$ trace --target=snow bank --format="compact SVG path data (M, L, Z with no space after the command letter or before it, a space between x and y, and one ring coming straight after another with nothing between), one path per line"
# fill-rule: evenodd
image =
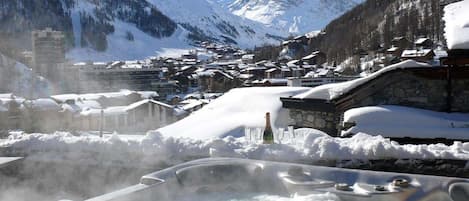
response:
M159 133L154 132L139 140L123 139L116 135L100 138L96 136L85 136L79 137L73 136L68 133L40 134L29 134L15 133L6 140L0 142L0 149L4 150L3 153L9 153L19 155L28 155L29 160L54 161L85 164L108 164L126 166L141 165L142 168L149 167L154 168L160 164L172 165L199 158L212 157L231 157L292 162L312 162L320 160L351 160L356 159L360 160L385 159L452 159L469 160L469 143L455 142L451 147L442 144L426 145L401 145L380 136L372 136L360 133L350 138L334 138L313 129L302 130L305 135L304 143L292 144L277 144L269 145L248 143L242 138L227 137L223 138L215 138L207 140L197 140L186 138L165 137Z
M443 18L445 22L445 36L447 40L447 44L449 49L469 49L469 12L467 12L469 9L469 0L465 0L463 1L451 4L445 7L444 10L445 13Z
M344 135L361 132L388 137L403 137L426 138L437 138L460 139L469 139L469 114L453 113L444 113L425 110L398 106L383 106L377 106L357 108L346 111L344 115L344 122L355 122L357 125L342 133Z
M187 117L173 124L157 130L165 136L182 137L189 137L199 139L207 139L217 137L224 137L229 136L240 137L244 135L244 127L264 127L265 123L264 117L266 112L271 112L271 120L273 123L273 127L286 127L288 124L288 111L282 108L280 97L286 97L295 95L306 92L309 88L281 87L262 87L258 88L244 88L234 89Z
M374 73L373 73L366 77L340 83L336 83L323 85L316 87L305 93L295 96L295 98L306 99L318 99L331 100L338 97L343 94L344 94L353 89L369 81L374 79L380 75L387 72L398 69L408 68L412 68L431 67L431 66L425 63L421 63L411 60L407 60L397 64L391 65L380 70Z

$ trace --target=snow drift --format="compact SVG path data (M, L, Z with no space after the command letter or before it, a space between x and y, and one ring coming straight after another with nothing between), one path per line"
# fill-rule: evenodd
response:
M285 127L289 125L288 111L282 108L280 97L287 97L306 92L309 88L283 87L261 87L259 88L244 88L234 89L212 102L190 116L171 125L162 128L157 131L165 136L180 137L189 137L199 139L207 139L217 137L223 138L228 136L239 137L244 136L244 127L264 127L265 123L264 117L266 112L272 113L271 119L274 128Z
M229 157L291 162L305 162L309 163L322 160L355 160L404 159L450 159L469 160L469 143L456 142L450 146L441 144L423 145L402 145L380 136L372 136L360 133L350 138L335 138L313 129L296 130L305 134L304 142L295 144L277 144L269 145L249 143L243 138L226 137L201 140L186 138L166 137L154 132L141 139L125 139L115 135L102 138L93 135L79 137L64 133L42 134L27 134L17 133L11 136L6 140L0 142L0 147L6 153L11 153L27 155L29 160L46 161L76 164L101 165L112 165L120 167L130 167L153 168L177 164L198 158L215 157Z
M445 13L443 18L445 22L445 35L447 43L449 49L469 49L469 13L467 12L469 9L469 0L465 0L463 1L451 4L445 7L444 10Z
M384 106L377 106L357 108L346 111L344 117L344 122L356 122L355 126L341 134L344 135L363 132L375 135L381 135L385 137L391 137L398 138L402 137L423 138L431 139L432 138L441 138L465 140L469 139L469 114L457 113L445 113L407 107L383 105Z

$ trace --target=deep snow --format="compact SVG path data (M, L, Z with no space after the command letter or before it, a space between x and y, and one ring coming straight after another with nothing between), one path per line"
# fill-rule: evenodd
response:
M272 113L271 119L274 128L281 127L285 127L289 125L288 111L282 108L280 97L284 97L293 96L307 91L310 88L282 87L254 87L252 88L245 88L233 89L204 107L200 110L195 112L189 116L171 125L159 129L158 132L166 136L181 137L189 137L199 139L207 139L215 137L223 138L229 136L240 137L244 135L244 127L264 127L265 123L264 117L266 112Z
M445 13L443 18L445 22L445 35L447 43L449 49L469 49L469 12L467 12L469 9L469 0L465 0L463 1L451 4L445 7L444 10Z
M133 167L137 164L143 168L162 164L171 165L198 158L213 157L231 157L290 162L312 162L322 160L343 160L406 159L450 159L469 160L469 143L456 142L450 146L441 144L421 145L402 145L379 136L372 136L360 133L350 138L334 138L312 129L302 129L295 132L303 132L306 136L303 143L291 144L276 144L270 145L247 143L244 138L225 137L200 140L187 138L165 137L155 131L140 139L123 139L117 135L113 135L103 138L91 135L78 137L67 133L39 134L28 134L18 133L11 135L8 139L0 141L0 149L9 148L9 153L26 154L30 160L63 162L85 164L108 164Z
M381 135L387 137L402 137L425 138L429 139L434 138L461 139L459 140L469 139L469 114L459 113L445 113L406 107L386 105L374 106L350 109L344 113L344 122L355 122L356 126L342 133L342 135L346 135L361 132L376 135Z

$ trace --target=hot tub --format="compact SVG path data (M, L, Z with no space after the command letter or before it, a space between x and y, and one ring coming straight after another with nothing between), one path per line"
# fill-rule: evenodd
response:
M139 184L114 192L90 199L87 201L126 201L143 200L148 201L211 200L207 197L215 196L217 200L254 200L259 200L263 195L272 197L287 198L295 196L324 195L346 201L350 200L393 201L469 201L469 179L407 174L346 169L295 164L242 159L220 158L211 158L198 160L182 164L160 171L143 176Z

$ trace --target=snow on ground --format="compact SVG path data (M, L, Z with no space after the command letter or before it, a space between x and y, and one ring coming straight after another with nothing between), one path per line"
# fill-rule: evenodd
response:
M425 138L440 138L442 137L450 139L468 139L469 135L469 114L457 113L444 113L407 107L384 105L382 106L376 106L357 108L346 111L344 115L344 122L355 122L357 125L342 133L342 135L346 135L360 132L381 135L387 137L402 137Z
M0 142L0 149L4 150L9 149L8 153L18 155L26 154L31 160L64 162L86 164L109 164L125 166L134 166L138 164L144 167L154 167L161 164L172 165L197 158L214 157L232 157L291 162L312 162L320 160L352 160L357 159L361 160L382 159L452 159L469 160L469 143L455 142L451 147L442 144L424 145L402 145L379 136L372 136L360 133L350 138L334 138L312 129L295 130L304 133L306 137L303 142L292 144L276 144L270 145L250 143L246 142L244 138L229 137L200 140L185 138L166 137L156 132L150 133L144 138L139 140L123 139L116 135L103 138L90 135L78 137L67 133L39 134L32 134L14 133L6 140Z
M469 12L467 12L469 9L469 0L465 0L463 1L451 4L445 7L444 11L445 13L443 18L445 22L445 36L447 40L447 44L449 49L469 49Z
M266 112L270 111L274 129L277 127L286 127L289 123L287 110L282 108L280 97L287 97L306 92L310 88L280 87L256 87L254 88L244 88L234 89L205 106L200 110L195 112L189 116L173 124L160 129L157 131L166 136L183 137L189 137L199 139L207 139L215 137L224 137L228 136L241 137L244 133L244 127L264 127L265 123L264 117Z
M391 65L384 68L374 73L373 73L366 77L353 80L345 82L329 84L319 86L312 89L305 93L295 96L295 98L306 99L318 99L331 100L338 97L343 94L344 94L353 89L375 78L384 73L397 69L407 68L411 68L432 67L425 63L421 63L411 60L407 60L397 64Z

